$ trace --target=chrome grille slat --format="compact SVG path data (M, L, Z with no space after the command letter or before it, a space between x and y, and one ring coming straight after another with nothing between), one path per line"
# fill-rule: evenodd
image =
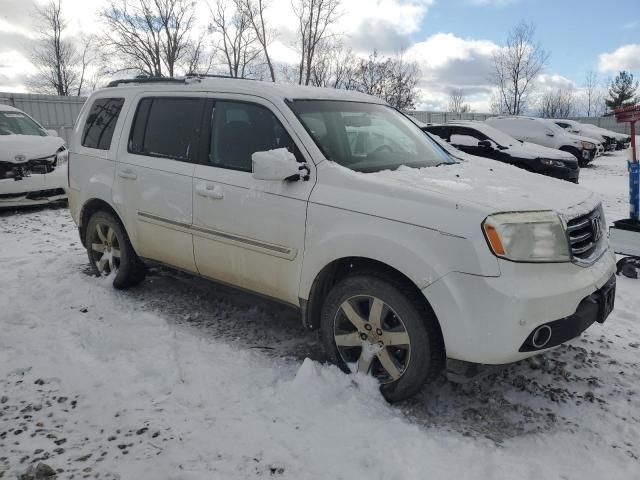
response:
M602 238L596 235L602 236L602 209L599 207L587 214L579 216L568 221L566 230L568 235L569 244L573 258L577 261L587 261L597 248Z
M570 222L567 228L567 231L571 232L577 230L591 226L590 225L590 218L586 218L578 223L572 224ZM582 217L578 217L579 220ZM572 220L572 222L574 221L576 220Z
M591 242L588 243L588 244L582 247L572 247L572 252L573 250L574 255L579 255L592 249L595 245L595 243Z
M592 232L588 232L583 234L574 236L575 235L570 235L570 237L572 244L575 243L581 242L593 236Z

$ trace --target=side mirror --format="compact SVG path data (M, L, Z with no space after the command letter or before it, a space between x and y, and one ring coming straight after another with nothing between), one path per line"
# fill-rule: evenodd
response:
M491 149L493 148L492 142L489 140L483 140L478 142L478 146L481 147Z
M298 162L293 154L284 148L272 150L256 152L252 154L252 175L255 179L278 181L308 179L309 168L306 164Z
M46 132L48 136L57 137L59 137L59 135L57 131L52 129L48 129L44 131Z

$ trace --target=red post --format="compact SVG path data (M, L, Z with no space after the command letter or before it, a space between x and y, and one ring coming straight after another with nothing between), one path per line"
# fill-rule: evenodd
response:
M633 164L638 162L638 158L636 153L636 149L635 128L635 121L631 121L630 124L631 143L632 153L632 160Z

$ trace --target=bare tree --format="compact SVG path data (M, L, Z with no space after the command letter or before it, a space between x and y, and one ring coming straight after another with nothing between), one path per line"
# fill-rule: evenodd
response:
M111 50L116 58L120 59L119 71L134 70L150 76L175 76L188 51L191 41L190 34L194 24L194 3L189 0L109 0L108 6L99 13L107 27L103 45Z
M205 49L205 35L203 34L188 45L184 60L186 74L208 74L211 70L214 59L214 55L208 53Z
M357 76L358 85L356 89L363 92L383 99L391 105L399 109L409 109L414 107L418 97L417 85L419 74L417 63L405 61L402 52L392 57L382 58L375 49L367 60L361 60Z
M599 90L598 76L593 70L586 72L584 84L585 109L587 117L591 117L595 112L596 106L602 94Z
M471 109L469 104L465 103L465 95L463 90L459 88L453 88L450 93L449 104L448 112L457 113L465 113L470 111Z
M36 91L64 96L72 95L78 85L78 74L77 70L78 54L76 47L65 35L67 24L62 11L60 0L52 0L48 3L35 9L35 20L41 34L34 47L31 54L31 60L37 70L36 74L28 80L28 84Z
M334 25L338 18L338 8L340 5L340 0L297 0L297 4L292 4L294 12L298 21L298 48L300 55L300 59L298 67L298 84L310 85L311 81L311 76L318 49L322 42L331 36L330 27Z
M217 55L221 58L224 65L230 76L244 78L255 74L257 60L262 52L258 45L258 40L250 20L246 9L238 8L236 4L223 0L216 0L213 6L209 6L211 14L211 31L219 36L214 47Z
M334 41L334 39L328 39L320 43L317 50L316 59L312 67L310 84L320 87L337 88L351 90L356 89L358 84L358 79L359 61L351 48L345 49L340 41Z
M272 31L267 28L264 13L269 4L264 0L234 0L238 9L247 17L254 32L257 40L261 47L269 72L272 81L276 82L276 77L273 63L268 50L274 35Z
M576 108L575 95L571 90L560 88L556 90L546 92L540 97L539 104L539 115L544 118L567 118L575 115Z
M511 30L507 38L506 45L498 50L493 56L494 66L493 81L501 97L500 103L509 115L520 115L526 108L528 99L534 85L534 80L543 70L548 60L549 55L539 44L534 42L535 25L522 21Z

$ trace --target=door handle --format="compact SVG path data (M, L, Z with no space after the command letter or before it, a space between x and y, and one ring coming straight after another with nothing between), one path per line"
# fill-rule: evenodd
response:
M131 169L126 168L128 169L120 170L118 172L118 176L125 179L129 179L136 180L137 178L137 174Z
M209 198L214 199L223 199L224 195L221 188L217 185L205 184L201 184L196 187L196 191L198 195Z

